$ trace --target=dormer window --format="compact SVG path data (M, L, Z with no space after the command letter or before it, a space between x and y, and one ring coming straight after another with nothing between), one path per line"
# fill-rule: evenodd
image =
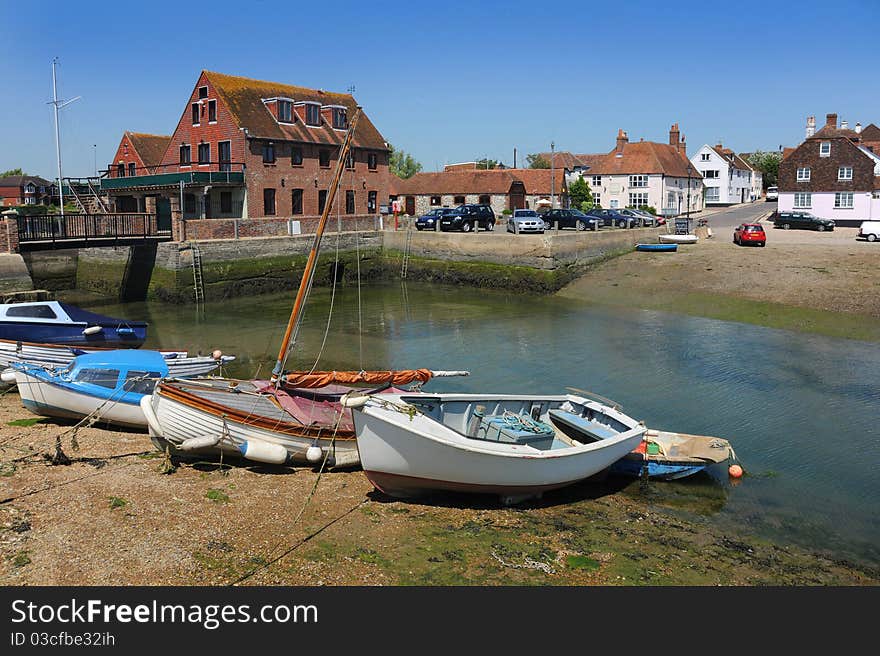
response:
M334 129L347 129L347 110L344 108L334 108L332 114L332 124Z
M820 142L820 148L819 153L820 157L829 157L831 153L831 142Z
M281 122L288 123L292 122L292 102L285 100L278 100L278 121Z
M320 105L316 103L308 103L305 105L306 113L306 123L310 126L319 126L321 121L320 112Z

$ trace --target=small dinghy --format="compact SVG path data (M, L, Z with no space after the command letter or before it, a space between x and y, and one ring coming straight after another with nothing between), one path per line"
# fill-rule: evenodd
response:
M693 234L661 234L658 238L661 243L674 244L692 244L698 242L698 237Z
M11 363L23 405L33 413L43 416L79 419L89 416L95 417L96 422L131 428L147 428L147 422L140 405L141 398L150 393L158 380L168 375L166 360L157 351L115 350L76 357L68 368L53 369L31 364L16 362Z
M646 430L644 425L612 407L575 395L537 396L456 394L387 395L343 399L343 404L353 408L352 417L362 468L373 486L392 497L410 497L438 490L497 494L506 505L581 481L603 470L638 446Z
M652 252L673 252L677 251L677 244L673 243L667 244L644 244L640 243L635 246L637 251Z
M728 440L716 437L687 434L649 429L636 449L613 464L608 473L620 475L638 477L647 475L648 478L660 480L673 480L688 477L719 463L732 462L737 458Z

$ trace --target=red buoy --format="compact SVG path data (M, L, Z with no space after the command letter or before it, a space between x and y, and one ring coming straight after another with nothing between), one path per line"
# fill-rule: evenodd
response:
M729 467L728 471L730 477L737 479L742 477L743 473L742 467L736 464L734 464Z

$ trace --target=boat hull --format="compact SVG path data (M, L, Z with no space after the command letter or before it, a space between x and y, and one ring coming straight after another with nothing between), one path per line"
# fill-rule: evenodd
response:
M173 398L158 391L148 397L153 416L148 415L148 428L154 443L161 451L168 447L178 455L194 455L242 458L242 446L249 443L279 445L287 451L289 463L318 466L326 453L328 466L340 468L358 466L360 462L356 443L352 435L338 432L334 438L332 426L326 426L321 430L291 427L283 428L279 421L264 421L255 414L241 416L219 407ZM204 436L219 437L218 444L191 450L181 449L187 439ZM308 458L309 448L314 446L321 448L321 460L313 461Z
M669 244L636 244L636 251L651 252L673 252L677 251L677 244L673 243Z
M661 243L674 244L692 244L698 242L698 236L691 234L680 235L676 234L661 234L658 238Z
M368 404L352 413L362 466L368 478L377 489L391 496L410 497L437 490L498 494L506 502L513 502L572 484L597 474L631 451L641 442L644 431L633 419L631 429L610 438L587 444L541 450L522 444L493 443L470 439L425 416L389 409L385 403ZM488 400L489 404L499 400L506 402L507 397L497 396ZM480 397L473 402L487 402L487 397ZM442 399L444 395L430 396Z
M31 412L43 416L73 419L80 419L98 411L97 421L127 428L146 429L147 423L139 404L126 402L121 400L112 401L65 388L30 375L24 372L16 371L16 380L22 403Z

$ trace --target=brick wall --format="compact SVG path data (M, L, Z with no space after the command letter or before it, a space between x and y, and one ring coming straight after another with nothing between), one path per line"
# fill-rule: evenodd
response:
M288 222L291 218L300 222L300 234L315 234L320 218L319 216L301 216L295 217L286 216L282 217L268 217L237 219L186 220L186 235L188 240L232 239L236 238L236 227L238 238L289 236ZM373 215L342 216L342 231L365 230L378 230L379 219ZM326 228L326 232L335 232L337 228L336 216L330 215Z
M143 161L129 138L128 134L124 134L113 158L109 165L109 177L125 177L129 175L129 165L133 162L136 166L136 175L143 175L145 172L145 166ZM125 173L124 176L118 176L118 164L123 164Z
M0 237L0 244L2 244L2 248L0 248L0 252L4 252L12 254L19 252L18 226L15 217L8 217L4 220L0 221L0 227L3 231Z

